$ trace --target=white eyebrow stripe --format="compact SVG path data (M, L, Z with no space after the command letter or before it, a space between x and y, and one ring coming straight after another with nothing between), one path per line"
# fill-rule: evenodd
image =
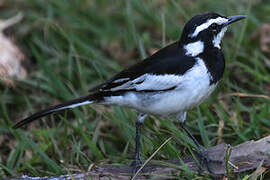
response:
M201 31L202 31L208 28L211 24L215 23L220 25L225 23L229 20L228 19L220 17L214 19L210 19L205 23L204 23L197 27L193 33L188 36L193 37L197 36Z

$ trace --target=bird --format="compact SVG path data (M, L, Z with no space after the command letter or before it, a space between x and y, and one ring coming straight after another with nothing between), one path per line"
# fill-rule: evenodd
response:
M205 149L195 138L185 125L186 116L188 110L198 106L213 92L222 78L225 68L225 58L221 46L221 41L229 25L247 17L245 16L231 16L227 17L214 12L209 12L193 16L185 25L179 40L161 49L152 55L137 63L123 70L106 81L89 90L89 94L85 96L60 104L51 106L20 121L12 127L16 129L47 115L84 105L89 104L118 105L135 109L138 113L136 120L136 139L134 160L132 164L135 172L142 164L139 154L140 150L140 143L141 127L145 119L150 115L165 117L172 115L176 116L181 127L193 141L203 162L205 162L209 171L211 170L208 165L211 161Z

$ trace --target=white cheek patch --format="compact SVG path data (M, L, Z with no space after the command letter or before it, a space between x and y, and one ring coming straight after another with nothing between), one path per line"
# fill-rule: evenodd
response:
M206 22L197 27L196 27L195 31L191 34L190 33L189 37L194 37L198 35L198 34L206 29L210 26L211 26L211 24L215 23L220 25L225 23L229 20L228 19L220 17L214 19L210 19Z
M197 42L193 42L188 44L184 46L184 48L186 51L186 53L185 54L189 56L193 56L193 57L198 55L203 52L204 48L204 43L201 41L195 41Z
M227 27L223 27L221 31L214 37L213 41L214 47L216 47L220 49L221 47L220 48L221 39L222 39L224 35L227 30Z

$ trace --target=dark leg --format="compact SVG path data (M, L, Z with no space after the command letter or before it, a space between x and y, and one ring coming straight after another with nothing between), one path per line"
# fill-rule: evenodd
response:
M134 161L132 165L134 169L135 172L139 169L142 164L142 163L139 156L140 146L140 131L142 123L138 122L136 122L136 143L135 152Z
M199 158L200 163L201 167L204 162L206 166L208 171L211 173L213 172L210 167L209 164L212 162L216 162L218 161L213 160L208 157L208 154L205 149L196 139L186 127L185 125L186 113L185 111L184 113L180 114L179 117L179 122L181 126L185 131L188 135L193 141L197 147L199 151L200 160ZM218 160L219 164L220 162Z
M181 126L185 131L188 135L193 141L197 147L200 152L201 152L205 151L204 147L201 145L200 144L196 139L186 127L184 122L179 124L181 125Z
M201 167L204 161L206 165L209 172L212 173L211 168L210 170L209 164L211 160L209 159L208 155L203 146L199 144L199 143L196 139L187 128L186 129L185 123L180 123L181 126L185 131L188 135L193 141L197 147L198 148L200 157L199 161L200 163L200 165ZM201 169L200 170L201 172Z
M136 142L135 153L134 160L132 164L133 168L133 172L135 173L140 167L142 164L142 163L139 156L140 148L140 141L141 127L144 121L144 119L148 116L145 114L139 114L136 121Z

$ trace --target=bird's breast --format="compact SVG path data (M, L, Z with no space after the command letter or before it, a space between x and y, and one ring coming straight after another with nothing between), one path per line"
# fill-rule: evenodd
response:
M167 115L182 112L199 105L212 93L216 86L216 84L211 84L212 77L207 68L203 60L199 58L197 58L196 64L183 75L179 75L179 79L182 79L178 83L176 88L172 90L164 92L152 92L146 93L130 92L126 94L122 97L121 102L126 102L125 106L129 106L146 113L152 114Z
M201 57L199 58L204 59L205 64L209 73L210 73L211 77L210 85L211 84L216 84L222 77L224 73L225 67L225 61L223 53L221 50L222 49L215 48L206 51L199 56Z

